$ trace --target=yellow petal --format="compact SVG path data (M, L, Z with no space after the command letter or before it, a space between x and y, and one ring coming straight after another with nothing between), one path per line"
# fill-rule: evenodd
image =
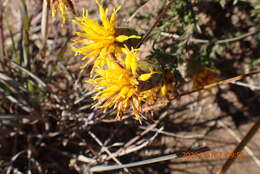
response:
M138 80L142 81L146 81L150 79L153 74L158 73L156 72L153 72L149 73L143 74L138 77Z
M116 41L119 42L123 42L129 39L134 38L139 39L142 37L135 35L128 36L124 35L120 35L116 37Z
M137 62L135 54L134 56L130 51L126 56L125 61L126 69L131 70L133 74L136 74L137 66Z
M166 96L167 92L167 87L165 83L161 88L160 91L161 97L162 97Z

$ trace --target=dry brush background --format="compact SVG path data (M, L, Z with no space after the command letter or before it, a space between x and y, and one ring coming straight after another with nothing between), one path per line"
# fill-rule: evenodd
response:
M71 50L71 40L76 39L74 32L78 30L76 26L68 21L62 27L60 18L49 16L47 45L44 49L41 33L42 0L0 0L0 53L0 173L12 173L16 174L27 173L69 174L86 173L94 166L132 163L183 151L188 152L201 147L208 147L210 152L231 152L238 145L260 115L260 74L253 74L240 81L214 87L210 92L206 90L182 96L170 102L159 102L152 106L146 106L142 124L131 118L131 112L122 120L114 120L116 114L111 110L105 113L91 107L94 102L91 97L94 93L91 86L84 81L89 78L89 70L80 74L80 68L83 63ZM259 69L260 46L259 23L259 3L253 0L249 1L233 1L229 0L215 1L201 0L194 9L199 19L198 25L201 27L202 33L189 37L186 43L200 47L208 43L211 49L218 41L223 42L222 48L216 47L219 51L214 62L219 72L220 78L225 79L248 73L252 68ZM227 158L197 158L193 159L177 158L171 160L106 172L111 173L157 174L162 173L215 173L224 163ZM115 7L122 6L118 16L118 23L132 27L141 33L147 32L166 3L159 0L135 0L131 1L119 0L112 0L105 3L110 9ZM238 159L230 168L227 173L257 173L260 169L260 137L258 132L248 143L248 147L243 150L245 157ZM97 7L94 0L81 0L74 5L78 16L83 8L87 8L91 17L98 20ZM142 57L149 55L154 39L150 38L140 48ZM162 37L166 37L159 44L168 44L171 37L173 45L176 36L165 32L160 32ZM185 83L180 90L184 92L190 88L191 84L190 79L186 79ZM238 36L222 38L233 32L238 32ZM156 27L153 31L158 32Z

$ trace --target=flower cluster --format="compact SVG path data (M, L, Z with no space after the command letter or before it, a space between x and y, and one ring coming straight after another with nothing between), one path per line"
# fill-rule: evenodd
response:
M116 26L118 8L113 9L109 18L108 15L108 9L103 7L99 0L96 0L100 16L100 22L91 19L88 15L88 11L84 9L81 17L76 17L72 20L82 31L74 33L81 39L73 41L72 49L76 55L80 55L85 62L81 69L83 72L88 65L92 65L90 76L92 78L86 82L93 85L96 93L93 99L98 102L93 106L107 111L109 109L115 109L117 113L117 118L121 118L124 113L128 111L132 111L135 118L139 120L143 110L143 104L151 105L159 98L165 98L169 99L171 94L177 93L173 84L176 80L173 60L162 55L160 51L147 59L140 59L138 56L139 49L137 48L138 42L141 38L135 30L128 28L121 28ZM193 83L193 88L199 88L219 80L216 74L212 69L201 66L198 60L189 61L188 68L188 74L191 78ZM67 17L66 11L68 7L75 14L74 7L71 0L48 0L54 16L57 8L60 12L64 22Z
M74 17L76 18L72 21L79 26L82 31L75 34L82 38L78 40L74 40L74 44L72 49L77 54L83 56L82 60L87 61L82 68L83 71L88 65L92 64L91 79L87 82L93 85L96 91L96 95L93 98L98 102L93 106L105 110L112 108L117 110L117 119L130 109L133 113L136 119L140 120L140 116L142 112L142 103L149 101L150 104L155 101L158 96L165 96L170 87L170 80L166 78L159 78L158 83L153 83L155 78L163 77L163 72L159 71L154 71L151 67L146 71L142 71L139 65L138 49L129 41L142 38L132 31L134 30L123 28L116 28L116 18L119 8L113 9L110 19L108 16L108 10L103 7L98 0L96 0L99 10L101 23L89 18L87 10L83 11L82 17Z

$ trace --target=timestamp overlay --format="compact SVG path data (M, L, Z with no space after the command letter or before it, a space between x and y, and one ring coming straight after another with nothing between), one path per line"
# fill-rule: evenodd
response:
M245 158L246 156L244 152L204 152L200 153L196 152L183 152L183 158L186 159L219 159L236 158Z

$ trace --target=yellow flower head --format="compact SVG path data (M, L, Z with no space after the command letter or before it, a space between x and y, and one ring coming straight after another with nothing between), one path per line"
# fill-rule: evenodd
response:
M158 98L169 97L169 93L171 92L172 94L174 91L174 87L172 83L173 83L173 73L171 72L166 72L161 78L159 82L155 85L152 86L154 87L150 89L142 92L142 99L146 101L146 103L150 104L150 105L154 103Z
M217 82L221 80L217 75L217 74L213 69L205 67L203 67L202 70L196 73L192 76L192 80L193 84L192 88L195 89L200 88L213 83Z
M142 111L141 104L141 100L140 95L142 91L140 91L138 86L140 81L144 81L149 79L154 72L138 75L137 70L137 58L135 49L130 50L127 48L123 48L122 51L125 56L122 63L118 63L118 61L112 58L108 58L106 68L98 67L94 72L98 74L97 78L93 80L89 80L89 82L95 85L97 93L94 97L95 100L98 100L98 103L94 106L101 108L105 110L112 107L116 108L117 112L117 117L119 117L126 111L131 108L134 114L136 119L139 119Z
M130 36L119 34L116 30L116 14L119 8L113 10L112 14L109 20L108 16L107 18L108 8L104 9L102 5L96 0L96 2L99 8L100 18L102 24L100 24L96 21L93 20L88 17L88 12L83 10L83 17L77 17L72 21L81 27L83 32L75 32L79 36L84 38L79 40L74 41L74 43L82 47L76 48L74 46L73 50L78 54L84 55L83 60L90 57L94 56L95 58L88 61L83 68L87 66L90 63L95 61L100 56L105 57L111 53L115 55L115 57L119 57L122 52L123 42L129 39L134 38L141 38L136 35L130 35Z
M63 21L64 23L67 18L67 13L66 9L68 8L73 12L71 13L75 14L75 11L74 6L72 2L72 0L48 0L48 4L49 4L52 10L52 15L53 17L56 16L57 11L58 9L60 13Z

